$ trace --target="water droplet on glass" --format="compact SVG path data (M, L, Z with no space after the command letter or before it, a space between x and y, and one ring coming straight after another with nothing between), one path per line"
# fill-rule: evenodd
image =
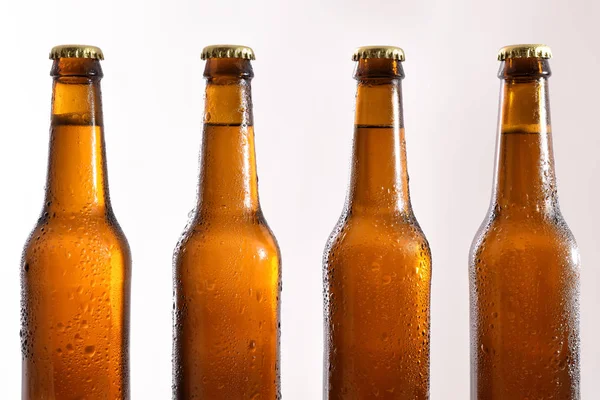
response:
M95 353L95 346L91 345L85 347L84 351L87 356L92 357Z

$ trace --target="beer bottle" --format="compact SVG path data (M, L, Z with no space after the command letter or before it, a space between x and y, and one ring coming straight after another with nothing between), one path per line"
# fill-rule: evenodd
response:
M100 82L103 75L100 63L104 56L97 46L57 46L51 50L53 86L49 156L45 202L41 216L24 248L21 271L22 291L22 398L34 400L45 399L129 399L128 343L131 262L128 243L114 216L109 199L103 127Z
M205 69L206 87L204 121L197 206L175 251L174 260L174 344L173 393L175 399L280 399L279 354L280 293L281 288L280 256L277 243L261 211L258 195L251 88L251 80L254 76L251 61L255 59L252 49L242 46L218 45L204 48L201 58L206 61Z
M550 49L543 45L517 45L502 48L499 53L501 92L495 180L491 204L487 215L474 241L470 254L471 329L471 398L480 400L497 399L579 399L579 253L574 239L559 209L554 168L548 89Z
M324 281L325 315L324 399L427 399L429 394L429 346L431 258L429 245L413 213L409 195L402 103L401 82L405 75L403 71L404 52L400 48L375 46L357 48L352 59L358 62L354 76L357 82L355 125L351 180L346 203L340 219L329 240L324 256Z

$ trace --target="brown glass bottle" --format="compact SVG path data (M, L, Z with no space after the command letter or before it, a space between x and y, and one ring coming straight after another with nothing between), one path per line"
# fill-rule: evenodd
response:
M427 399L429 394L429 346L431 258L429 245L413 213L409 196L401 89L403 53L401 49L386 47L365 47L357 50L353 58L358 61L354 79L358 81L351 181L346 204L341 217L329 241L324 255L325 313L324 399Z
M51 51L54 62L51 73L54 79L52 105L49 159L45 203L42 214L24 249L21 274L22 286L22 398L34 400L47 399L129 399L128 366L129 305L131 267L129 246L115 218L110 204L107 179L101 102L100 81L103 76L99 61L103 58L100 49L87 46L58 46Z
M263 216L259 203L257 181L250 81L253 76L251 61L255 56L250 48L237 46L211 46L204 49L201 57L207 60L204 75L207 79L198 201L194 214L176 249L174 259L174 344L173 393L175 399L280 399L279 359L279 336L281 275L278 245Z
M503 48L500 52L501 101L494 190L490 209L475 239L470 255L471 327L471 398L480 400L537 399L579 399L579 253L574 239L560 212L557 195L552 144L548 87L550 49L541 45L520 45Z

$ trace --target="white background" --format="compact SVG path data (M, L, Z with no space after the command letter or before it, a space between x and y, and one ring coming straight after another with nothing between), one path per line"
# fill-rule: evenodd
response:
M285 400L322 398L322 308L321 257L324 244L342 209L349 173L355 84L350 56L356 45L397 44L406 50L404 97L411 193L416 216L430 241L433 252L431 399L466 399L469 395L469 345L467 256L472 239L487 210L491 190L499 88L496 52L502 45L527 42L546 42L554 50L550 88L555 151L562 210L580 245L582 256L582 398L593 400L600 369L600 296L598 290L600 252L596 238L600 224L598 201L600 136L598 120L600 12L599 1L519 0L387 1L381 0L225 1L189 0L23 1L1 0L0 5L0 349L0 398L13 400L20 397L19 266L22 247L41 210L45 181L51 88L49 50L55 44L83 43L101 46L105 53L103 91L110 186L115 212L129 240L134 260L131 331L132 399L168 399L171 395L171 255L195 199L204 87L200 51L204 45L231 42L252 46L257 54L253 87L260 194L264 211L283 252L282 387Z

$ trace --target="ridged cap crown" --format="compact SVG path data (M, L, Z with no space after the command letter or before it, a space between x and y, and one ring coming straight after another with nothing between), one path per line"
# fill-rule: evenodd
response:
M393 46L364 46L356 49L352 56L352 61L357 61L361 59L371 59L375 58L384 59L391 59L401 61L405 61L405 54L402 48Z
M500 49L498 53L498 61L504 61L511 58L540 58L549 59L552 57L552 53L550 47L546 45L542 44L519 44L515 45L506 46Z
M91 59L104 60L104 56L102 51L99 47L86 45L60 45L52 48L49 55L50 59L54 60L62 58L86 58Z
M237 45L212 45L206 47L202 50L201 57L202 60L205 60L213 58L237 58L251 60L255 60L255 56L254 52L250 47Z

